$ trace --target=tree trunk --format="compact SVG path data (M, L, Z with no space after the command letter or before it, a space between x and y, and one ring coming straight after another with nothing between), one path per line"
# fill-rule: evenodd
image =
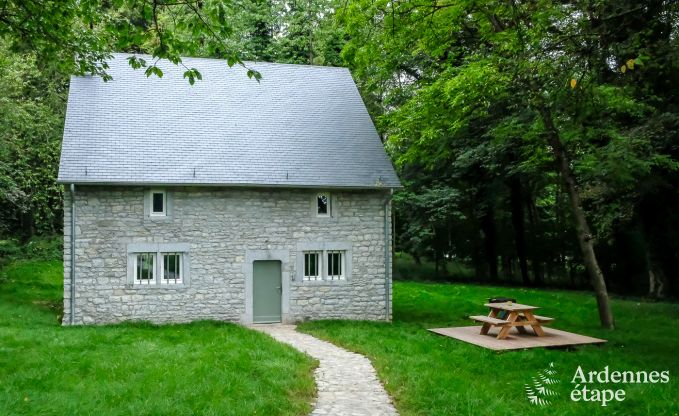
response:
M498 278L498 268L496 244L497 237L494 220L494 215L492 207L488 207L481 220L481 225L484 236L484 245L486 257L486 261L489 269L489 277L491 281L496 281Z
M566 153L555 125L550 110L544 103L540 103L538 108L546 128L548 140L557 163L557 167L564 182L575 221L578 241L597 301L600 320L603 327L609 329L614 329L614 320L603 274L598 264L593 245L593 237L586 219L575 177L570 165L570 161Z
M573 262L567 260L566 263L566 269L570 280L571 286L573 289L577 288L577 285L575 273L573 266Z
M519 178L514 177L510 181L510 194L511 216L514 233L514 238L516 251L519 263L522 281L524 285L530 285L526 252L526 247L523 204L522 199L522 186Z
M486 280L486 275L484 265L481 258L481 252L480 243L477 241L472 242L474 243L471 255L474 269L475 279L478 281L482 281Z
M540 220L538 211L534 199L531 194L531 192L525 192L525 204L528 208L528 216L530 228L529 236L531 257L531 265L533 273L533 278L535 286L542 286L544 282L544 272L541 251L538 247L538 236L543 234L539 227Z
M31 239L35 235L35 231L34 210L30 208L24 212L20 212L19 217L20 220L21 234L22 241L25 242Z
M512 257L505 253L500 254L501 273L504 279L511 281L515 277L512 269Z
M649 279L649 289L648 296L657 299L661 299L665 297L664 286L664 276L662 270L659 268L653 266L655 266L648 248L647 247L646 254L646 258L647 268Z

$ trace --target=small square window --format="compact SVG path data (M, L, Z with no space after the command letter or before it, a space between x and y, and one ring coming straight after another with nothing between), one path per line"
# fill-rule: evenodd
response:
M166 215L166 193L163 191L151 191L151 215L156 216L162 216Z
M320 266L321 252L317 251L311 252L304 252L304 280L321 280L322 278L321 273L320 275L321 268Z
M162 253L161 274L161 284L182 284L182 257L181 253Z
M343 251L327 251L327 280L344 280L343 266L344 258Z
M331 199L330 194L327 193L317 194L317 216L322 217L329 217L331 212Z
M134 284L155 284L154 268L155 266L155 253L138 253L135 257L135 263L134 267L135 271L135 276Z

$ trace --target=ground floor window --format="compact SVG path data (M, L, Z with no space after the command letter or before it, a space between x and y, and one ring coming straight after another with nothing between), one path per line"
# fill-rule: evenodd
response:
M163 260L161 267L161 278L162 276L161 284L178 284L182 283L182 253L161 253Z
M344 279L343 271L344 253L343 251L327 251L327 280L340 280Z
M321 280L322 278L320 271L321 271L320 262L322 253L319 251L312 251L308 252L304 252L304 280Z
M154 284L155 282L154 270L155 258L156 253L137 253L135 259L135 284Z
M187 284L188 274L188 255L189 245L180 243L179 244L167 243L138 243L128 245L128 283L136 285L183 285Z
M343 280L346 278L345 274L346 250L319 250L317 251L303 251L304 258L303 263L303 277L305 281L324 280Z

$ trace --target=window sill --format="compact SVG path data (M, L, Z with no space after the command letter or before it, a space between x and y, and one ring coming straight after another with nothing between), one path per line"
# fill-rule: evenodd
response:
M299 281L301 285L318 286L328 286L345 285L349 283L349 280L345 279L325 280L301 280Z
M147 289L150 290L161 290L166 289L171 290L186 289L190 287L188 284L161 284L163 285L153 284L148 285L142 284L126 284L125 287L126 289L143 290Z
M161 215L148 215L144 217L146 218L145 219L149 221L167 221L172 220L172 217L167 215L159 216Z

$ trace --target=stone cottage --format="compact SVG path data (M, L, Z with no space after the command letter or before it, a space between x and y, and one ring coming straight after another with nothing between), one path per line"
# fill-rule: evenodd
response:
M379 320L391 319L391 193L399 182L348 70L343 68L263 63L246 63L263 75L260 83L246 76L246 69L219 60L185 58L184 65L199 69L203 79L192 86L183 77L184 69L160 60L163 77L148 77L128 65L126 54L115 54L109 62L112 82L91 76L71 78L58 181L64 185L64 324L99 324L141 319L159 323L208 319L255 323L341 318Z

